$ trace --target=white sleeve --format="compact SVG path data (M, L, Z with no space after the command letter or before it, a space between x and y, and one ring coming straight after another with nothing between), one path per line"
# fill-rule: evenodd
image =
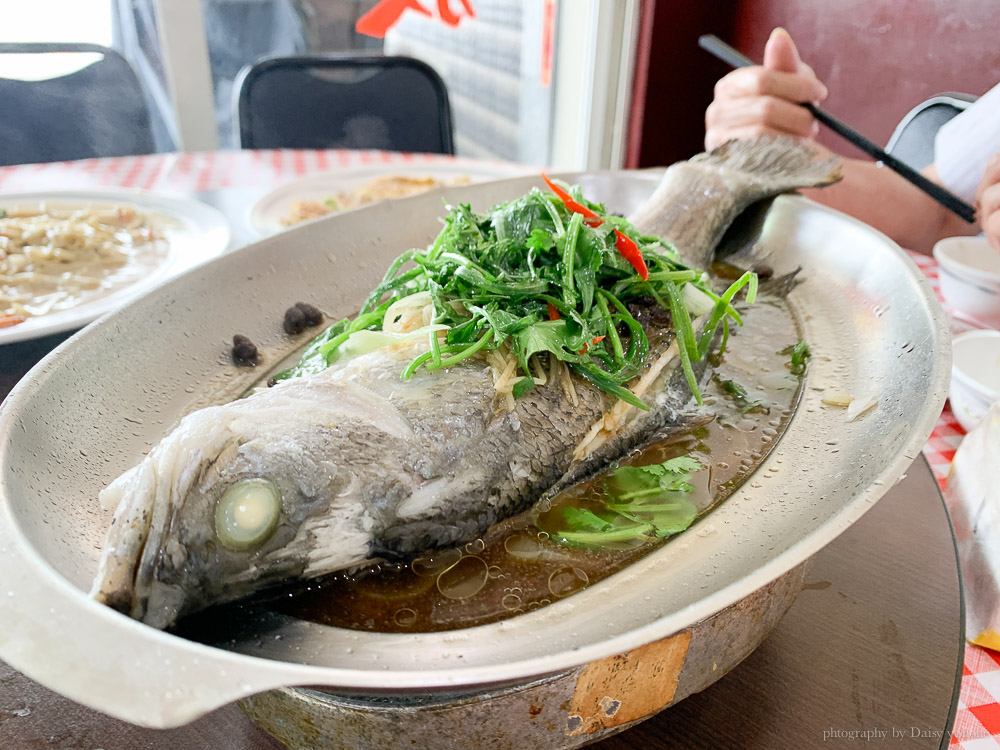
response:
M982 96L967 109L942 126L936 135L935 144L935 167L943 185L967 201L972 202L984 173L989 156L1000 152L1000 83Z

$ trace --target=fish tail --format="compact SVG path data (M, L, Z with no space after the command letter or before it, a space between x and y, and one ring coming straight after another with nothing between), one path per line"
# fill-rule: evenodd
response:
M721 168L730 171L743 173L759 186L758 199L801 187L823 187L834 183L842 178L840 162L835 158L817 161L817 153L808 143L782 136L762 136L753 140L734 139L726 142L710 152L701 154L691 159L689 163ZM752 201L754 197L748 194L745 199Z
M628 219L642 232L663 238L673 244L688 265L705 269L715 256L724 235L736 219L752 206L761 207L738 231L748 239L760 231L769 205L768 199L797 188L826 186L842 178L838 159L817 160L817 152L807 143L790 137L769 135L750 140L731 140L713 150L668 167L653 196ZM720 255L733 252L729 248Z

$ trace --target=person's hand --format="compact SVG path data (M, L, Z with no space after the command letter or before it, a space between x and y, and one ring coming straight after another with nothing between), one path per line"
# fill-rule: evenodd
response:
M994 154L987 163L984 175L977 190L976 200L977 206L977 216L981 227L992 247L1000 252L1000 154Z
M801 61L794 43L785 30L777 27L771 34L765 48L764 65L737 69L719 80L715 87L714 100L705 112L706 127L705 146L707 151L733 138L750 138L767 133L789 135L804 138L814 138L818 130L818 124L809 112L799 103L823 101L827 94L826 87L818 80L810 67Z

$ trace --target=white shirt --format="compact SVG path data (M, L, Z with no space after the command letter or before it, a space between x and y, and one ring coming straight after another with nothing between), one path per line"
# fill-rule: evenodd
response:
M1000 153L1000 83L982 96L967 109L943 125L938 131L935 141L935 165L942 184L950 190L970 203L975 200L976 191L982 179L988 159L994 154Z

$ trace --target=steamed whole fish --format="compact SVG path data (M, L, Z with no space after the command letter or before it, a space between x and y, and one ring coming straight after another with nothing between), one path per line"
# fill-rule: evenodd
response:
M202 409L188 416L139 463L101 492L102 505L116 508L92 591L96 599L155 627L168 627L186 614L290 580L313 578L381 557L404 557L473 539L491 525L522 510L562 486L604 467L653 436L687 429L705 416L691 408L690 378L685 379L674 333L661 315L643 323L651 345L647 364L630 385L634 406L612 396L591 379L558 377L554 360L550 378L515 398L500 399L496 370L480 352L439 370L417 369L405 380L401 373L430 346L426 335L337 361L319 372L285 380L233 403ZM669 169L655 195L634 215L639 229L672 239L684 255L707 261L724 228L749 204L796 187L827 184L839 178L836 163L815 163L808 148L788 138L733 143ZM568 223L570 232L580 229L580 216Z

